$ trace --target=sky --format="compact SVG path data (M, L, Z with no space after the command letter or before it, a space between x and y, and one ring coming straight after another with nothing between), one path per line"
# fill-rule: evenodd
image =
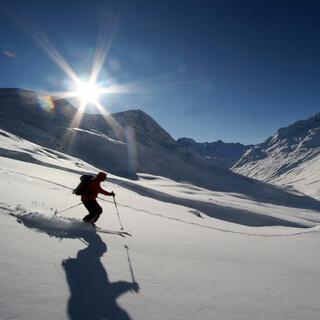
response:
M102 106L111 113L134 109L141 109L150 115L175 138L190 137L200 142L222 140L226 142L261 143L280 128L319 112L320 92L320 1L250 0L184 0L176 1L164 0L72 1L32 1L2 0L0 14L0 87L17 87L49 92L69 91L74 82L55 57L59 56L83 81L90 76L93 61L103 51L105 55L97 81L99 85L107 87L115 83L130 89L126 93L106 94L101 99Z

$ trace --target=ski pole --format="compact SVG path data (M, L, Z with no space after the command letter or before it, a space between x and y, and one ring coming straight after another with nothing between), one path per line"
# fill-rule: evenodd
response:
M131 275L132 281L133 283L137 283L136 282L133 271L131 260L129 254L129 247L126 245L124 245L124 246L126 250L128 263L129 263L129 267Z
M55 217L56 215L71 209L78 206L82 204L82 202L81 202L77 204L67 208L59 211L57 210L55 210L54 215Z
M120 229L123 230L124 229L122 225L121 218L120 220L120 215L118 209L117 204L115 200L115 196L113 196L113 198L117 214L118 220L120 225Z

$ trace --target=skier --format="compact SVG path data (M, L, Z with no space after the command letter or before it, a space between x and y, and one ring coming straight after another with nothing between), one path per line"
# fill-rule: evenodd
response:
M88 185L86 189L86 193L81 196L81 200L84 205L88 211L90 213L84 217L82 221L88 222L95 226L95 223L99 218L103 210L96 200L96 197L97 199L99 193L109 196L115 196L115 192L109 192L100 187L100 183L106 180L107 174L103 172L99 172L95 178L88 182Z

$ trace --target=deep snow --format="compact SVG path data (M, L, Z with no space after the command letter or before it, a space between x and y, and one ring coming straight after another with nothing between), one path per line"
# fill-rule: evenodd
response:
M21 319L25 320L52 319L200 319L315 319L319 318L320 272L319 268L320 218L319 211L303 198L295 198L295 205L281 201L259 201L245 194L209 190L158 176L143 174L136 182L110 175L104 186L106 190L114 190L125 229L133 234L133 238L123 238L116 235L97 233L77 226L73 219L81 219L85 213L83 206L78 206L53 219L54 212L77 204L80 199L71 193L82 172L95 172L99 170L82 161L44 148L7 134L1 136L1 144L4 157L0 157L0 253L1 257L0 282L0 319ZM99 201L105 210L98 225L109 230L120 230L113 203L110 198L106 197ZM24 223L18 223L10 213L25 215ZM245 222L254 216L255 226L250 226Z

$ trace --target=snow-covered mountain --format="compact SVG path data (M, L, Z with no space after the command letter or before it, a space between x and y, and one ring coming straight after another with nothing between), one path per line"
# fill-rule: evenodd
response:
M30 91L13 89L1 89L0 94L0 127L8 131L45 147L52 148L83 159L94 165L114 173L127 176L133 176L138 172L152 173L166 176L171 175L182 178L183 171L190 171L185 166L186 155L176 145L176 141L150 117L141 110L133 110L106 116L94 114L81 114L81 122L76 121L76 110L67 100L56 100ZM194 157L189 156L191 163ZM175 166L170 165L175 162Z
M252 319L315 320L319 314L320 277L319 238L320 210L310 198L285 193L279 188L273 188L246 178L230 181L238 183L237 191L231 192L201 188L191 184L149 174L139 174L139 180L131 180L112 175L102 185L107 190L114 190L123 226L133 237L120 237L117 233L119 225L113 200L103 196L99 201L104 211L97 224L107 232L88 228L81 220L86 211L72 191L79 181L79 176L87 172L97 173L99 169L82 160L31 142L1 129L0 136L0 251L1 260L0 281L0 319L5 320L15 319L32 320L71 320L106 319L129 320L152 319L198 320L219 319L242 320ZM257 192L255 197L248 188L248 180ZM231 187L226 178L217 182Z
M276 134L270 137L264 142L249 149L237 163L233 166L233 170L238 173L264 181L281 185L292 186L305 193L315 197L320 198L320 173L319 169L320 159L320 112L308 119L299 121L287 127L279 129Z
M210 165L204 158L195 152L182 148L171 136L146 114L138 109L106 116L94 114L83 114L81 123L75 124L76 110L71 104L64 100L53 100L47 97L40 96L33 92L13 89L0 90L0 127L27 140L40 145L81 159L96 167L106 170L111 173L128 177L135 177L137 173L146 173L164 177L178 181L185 181L197 186L208 188L212 190L246 194L246 196L261 201L268 201L280 203L289 203L302 202L299 195L294 196L287 193L270 185L258 182L227 170ZM305 198L306 203L313 200ZM318 207L318 202L313 204Z
M226 168L231 168L244 154L251 146L245 145L238 143L226 143L220 140L214 142L210 142L200 143L190 138L181 138L176 141L180 146L185 148L196 152L206 159L210 163L215 166Z
M194 151L184 149L147 115L140 111L129 111L104 118L99 115L83 115L83 124L74 126L75 108L67 102L40 98L31 91L10 91L0 96L0 242L1 269L0 319L49 320L64 319L68 320L109 319L125 320L154 319L199 320L218 319L243 320L251 319L315 320L319 314L318 299L320 294L319 245L320 203L314 199L236 174L224 169L210 166ZM111 198L105 197L98 200L104 211L97 224L104 230L88 228L81 220L87 212L72 191L79 181L79 176L86 173L96 173L101 169L121 169L121 164L132 169L144 169L146 173L137 172L137 180L110 174L103 184L104 189L115 191L119 216ZM133 237L119 237L120 218L124 227ZM158 172L164 175L156 175L149 172Z
M225 169L214 166L197 152L183 147L178 143L148 115L140 110L132 110L111 115L89 114L77 114L77 109L65 100L57 100L29 91L13 89L1 89L0 94L0 128L34 143L81 159L94 166L115 174L136 179L138 173L145 173L169 178L178 181L184 181L213 190L238 193L243 193L260 201L278 201L278 203L287 203L289 198L293 201L291 196L282 190L278 190L270 185L261 183ZM81 116L81 121L76 120Z

